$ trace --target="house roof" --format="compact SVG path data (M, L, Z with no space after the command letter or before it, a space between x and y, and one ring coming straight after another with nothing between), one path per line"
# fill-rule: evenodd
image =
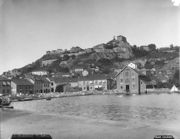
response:
M34 76L30 76L32 77L27 77L27 78L32 80L35 81L33 82L38 81L42 83L49 83L49 80L44 77Z
M43 83L49 83L49 81L47 79L43 78L38 78L34 80L37 80Z
M134 69L130 67L127 65L114 77L116 77L128 67L129 68L133 70L138 74L141 75L141 72L136 69Z
M108 75L102 74L95 74L94 75L84 76L86 77L81 77L77 80L83 81L90 80L104 80L110 78Z
M8 78L1 76L0 77L0 81L5 80L10 80Z
M104 80L109 78L109 76L108 75L100 74L94 74L96 75L91 75L83 77L76 78L68 77L60 77L62 78L53 77L49 78L50 80L56 82L54 83L59 83L64 84L72 82L84 81L97 80Z
M79 80L77 78L65 77L57 78L59 77L52 77L48 78L52 81L54 81L56 83L66 84L70 82L76 82Z
M11 82L13 82L17 85L33 85L31 82L26 79L21 79L15 78L11 80L13 81Z

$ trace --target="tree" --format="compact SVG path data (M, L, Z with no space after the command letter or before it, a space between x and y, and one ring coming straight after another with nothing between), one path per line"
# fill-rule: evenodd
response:
M63 60L65 61L69 60L70 56L69 58L69 54L68 56L67 54L63 56Z
M148 46L152 52L153 51L156 50L156 45L154 44L149 44Z

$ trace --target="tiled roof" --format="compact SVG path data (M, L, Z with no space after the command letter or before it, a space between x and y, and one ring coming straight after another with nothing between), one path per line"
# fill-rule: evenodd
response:
M13 81L11 82L13 82L18 85L33 85L31 82L26 79L21 79L15 78L11 80Z

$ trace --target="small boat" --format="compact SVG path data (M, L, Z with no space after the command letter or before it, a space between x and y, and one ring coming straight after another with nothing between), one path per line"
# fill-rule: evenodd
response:
M30 101L34 99L31 98L22 98L18 99L18 101Z
M13 108L15 107L11 106L0 105L0 108L4 108L15 109Z
M11 101L9 97L5 96L0 96L0 106L9 106L11 103Z
M47 97L49 98L46 98L46 100L51 100L51 97Z

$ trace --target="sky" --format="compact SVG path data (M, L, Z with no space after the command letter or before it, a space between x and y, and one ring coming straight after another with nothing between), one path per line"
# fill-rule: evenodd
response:
M88 48L101 43L105 43L112 39L115 36L121 35L125 36L131 45L146 45L151 43L155 43L159 47L169 46L171 44L180 45L180 8L178 0L0 0L0 74L5 71L22 67L33 62L39 58L49 50L60 49L69 49L73 46L79 46L82 48Z

